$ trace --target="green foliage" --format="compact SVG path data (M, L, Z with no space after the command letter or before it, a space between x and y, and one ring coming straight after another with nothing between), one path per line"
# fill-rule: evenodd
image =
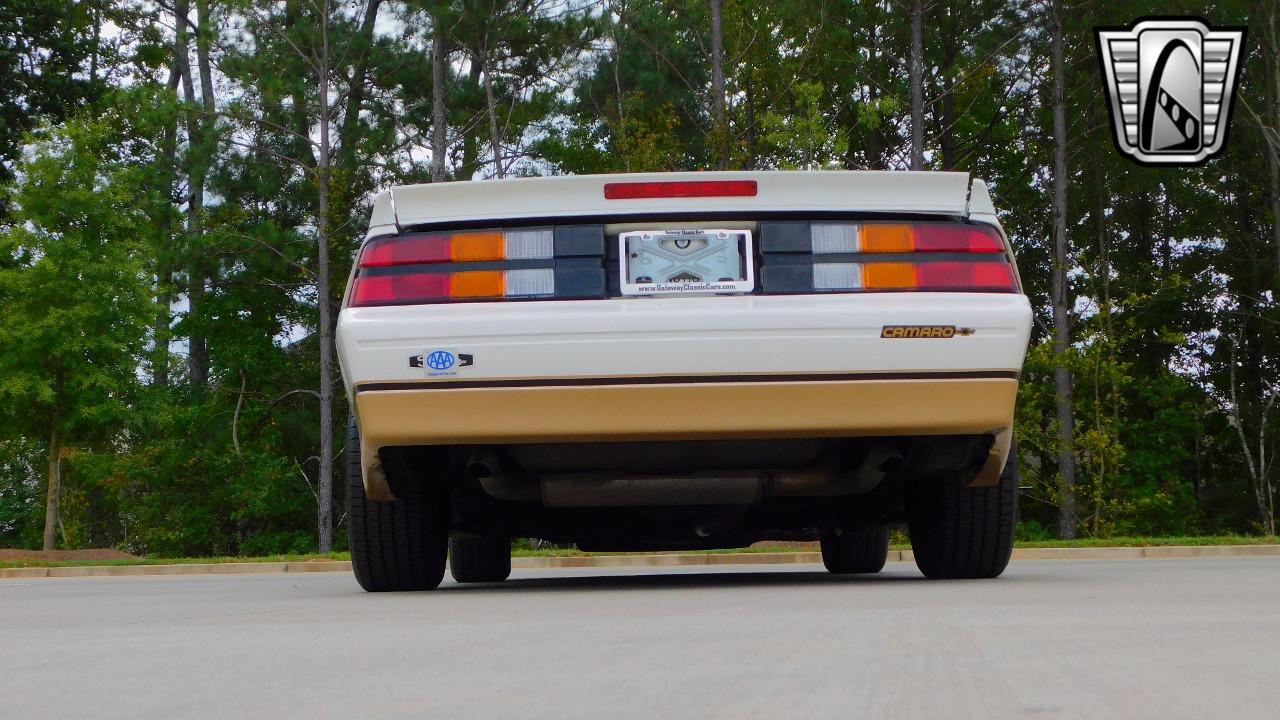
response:
M692 0L631 0L599 4L528 0L331 4L237 0L207 5L216 116L181 98L172 6L116 0L57 5L19 0L0 12L0 225L0 536L0 545L38 544L49 443L55 426L65 446L62 539L68 546L114 546L151 554L271 553L308 551L316 534L318 303L336 307L373 190L394 183L427 181L433 119L431 45L437 21L446 33L446 176L456 180L494 176L489 122L496 126L500 167L513 174L686 170L708 168L726 146L731 168L905 168L911 139L910 13L884 2L724 2L726 126L712 123L709 6ZM1058 358L1049 341L1051 131L1045 5L1024 0L925 3L925 167L969 172L988 181L1013 243L1037 321L1018 397L1024 541L1051 538L1060 504L1054 369L1065 366L1072 376L1081 532L1088 535L1255 532L1263 527L1252 468L1274 455L1280 371L1280 290L1267 134L1280 127L1274 61L1260 43L1274 34L1248 1L1228 0L1206 10L1179 0L1167 12L1205 12L1215 25L1251 24L1240 97L1228 152L1200 169L1139 168L1114 152L1091 28L1132 21L1133 6L1109 1L1074 7L1065 16L1069 135L1068 294L1074 303L1070 349ZM330 296L317 298L319 47L331 48ZM193 382L185 367L190 336L208 340L208 383ZM201 212L187 215L196 178L205 180ZM201 86L193 29L187 82ZM1274 489L1274 471L1266 466L1261 486Z
M40 465L44 449L39 443L27 438L16 437L0 440L0 547L28 547L40 545L39 533L44 511Z
M124 159L122 143L140 129L129 109L129 96L120 97L125 106L94 119L80 118L35 136L29 159L20 164L21 181L12 194L15 223L0 234L0 253L13 264L0 268L0 296L5 299L6 311L0 318L0 402L27 412L4 416L5 435L43 435L52 423L83 438L98 435L97 430L127 414L126 402L134 384L135 364L143 346L148 297L140 239L135 229L149 224L145 171Z
M761 128L765 142L777 148L787 150L779 156L779 167L786 169L796 168L810 170L838 168L848 149L848 139L844 129L833 126L822 112L823 85L813 82L798 82L789 90L793 105L768 112L761 119Z

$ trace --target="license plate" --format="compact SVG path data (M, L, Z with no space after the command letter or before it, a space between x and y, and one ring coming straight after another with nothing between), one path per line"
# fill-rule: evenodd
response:
M626 232L619 234L621 287L623 295L665 295L749 293L755 289L752 238L750 230L698 229L694 230L650 230Z

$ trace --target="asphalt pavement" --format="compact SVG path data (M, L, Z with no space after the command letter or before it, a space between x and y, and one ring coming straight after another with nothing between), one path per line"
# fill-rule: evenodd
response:
M745 718L1271 718L1280 711L1280 557L1207 559L1017 562L995 581L927 582L910 563L892 563L878 576L831 577L812 565L520 570L502 585L445 585L432 593L365 595L348 574L0 579L0 718Z

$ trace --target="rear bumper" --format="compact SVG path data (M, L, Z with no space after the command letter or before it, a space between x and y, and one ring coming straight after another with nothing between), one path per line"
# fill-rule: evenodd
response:
M963 293L905 293L855 295L658 298L361 308L344 308L338 322L338 355L361 430L366 486L375 500L385 492L375 450L390 445L947 434L998 432L1011 427L1018 379L1029 336L1032 312L1025 296ZM949 337L882 338L884 326L952 326L967 330ZM410 361L436 350L469 356L469 363L440 372Z
M389 445L693 439L892 435L973 434L1000 430L1011 426L1018 383L1013 377L924 377L917 379L877 379L873 376L842 380L670 382L648 378L625 384L609 384L362 390L355 397L363 438L376 448Z
M396 445L518 443L550 441L686 440L722 438L829 437L997 433L999 439L978 481L986 485L998 476L1008 450L1008 429L1012 427L1018 380L989 374L977 377L863 378L839 380L672 382L651 379L625 384L556 384L540 386L503 386L379 389L361 390L354 396L361 430L366 490L372 499L391 499L378 462L378 448Z

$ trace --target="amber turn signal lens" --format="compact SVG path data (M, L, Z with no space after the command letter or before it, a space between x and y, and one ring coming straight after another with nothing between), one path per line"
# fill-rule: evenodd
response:
M455 262L486 261L501 260L505 258L505 244L503 231L493 231L491 232L459 233L454 235L452 241L452 258Z
M502 271L469 271L452 274L451 290L450 294L452 298L504 297L504 283Z
M888 263L867 263L863 265L863 288L869 290L890 290L915 288L917 284L916 265L909 263Z
M912 226L903 224L864 224L861 229L861 248L863 252L885 253L906 252L912 252L914 248Z

